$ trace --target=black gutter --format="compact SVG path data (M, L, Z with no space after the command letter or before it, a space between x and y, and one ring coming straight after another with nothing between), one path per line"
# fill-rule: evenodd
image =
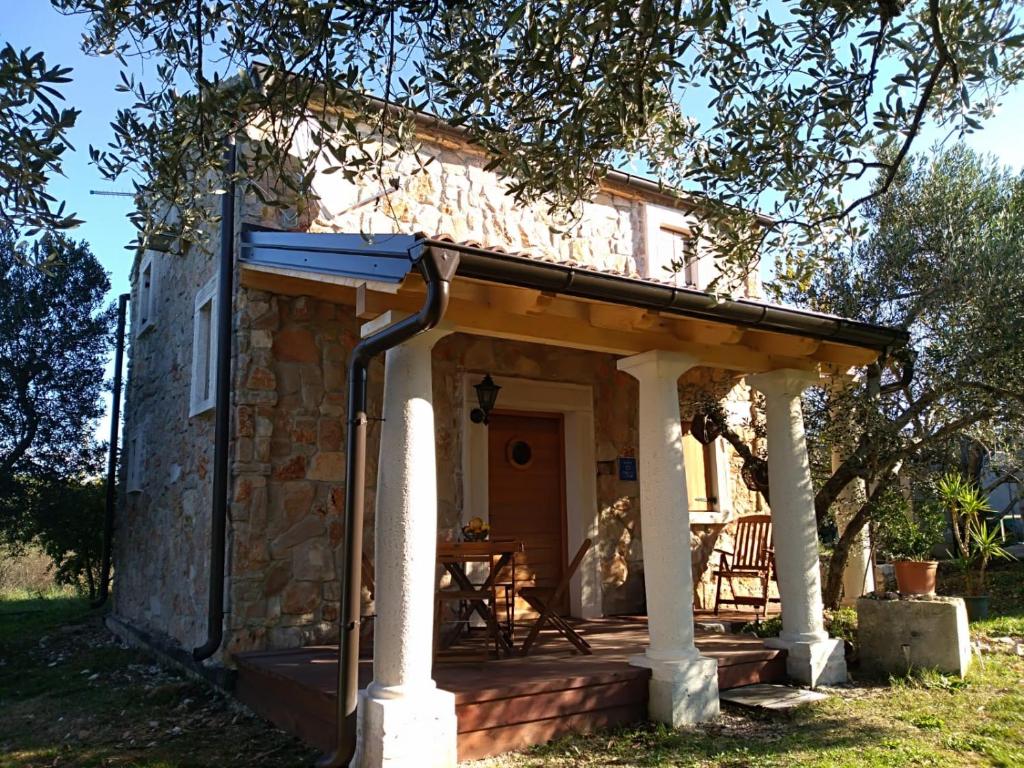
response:
M722 299L695 289L679 288L664 284L518 256L507 255L481 248L426 238L423 242L428 248L458 253L460 257L459 276L599 301L608 302L714 322L799 336L883 351L906 345L910 335L903 329L880 326L821 313L783 307L742 299Z
M369 364L375 356L436 326L446 311L450 293L450 282L458 267L460 258L457 253L422 248L412 258L426 284L426 299L418 313L407 317L362 340L353 348L349 360L348 383L348 427L346 439L345 534L344 561L342 567L342 602L339 620L339 642L336 738L334 750L318 762L319 768L342 768L351 762L356 748L362 552L364 519L367 415L367 376Z
M221 241L218 280L217 353L215 390L214 469L212 487L209 587L208 604L207 639L203 646L193 649L192 656L197 661L203 661L217 652L223 640L226 521L227 521L230 423L230 387L234 281L235 187L236 151L233 143L225 152L225 191L222 198L221 221Z
M112 394L112 404L106 487L105 512L100 581L97 599L91 604L94 609L104 605L109 595L110 577L115 516L116 494L116 476L118 461L118 441L120 425L120 413L122 390L122 373L125 337L126 316L129 299L129 293L119 295L115 350L114 375Z

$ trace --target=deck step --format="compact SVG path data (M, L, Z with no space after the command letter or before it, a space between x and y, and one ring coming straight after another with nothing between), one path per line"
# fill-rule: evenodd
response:
M646 720L649 670L636 668L609 679L603 674L591 682L577 676L567 679L558 687L547 685L545 690L512 690L505 697L470 700L457 697L456 712L458 723L458 754L460 760L478 759L537 744L542 744L565 734L585 732L612 726L638 723Z
M459 760L475 759L546 742L566 734L640 722L646 719L650 669L629 665L629 657L642 652L648 637L644 623L608 620L586 624L587 635L596 649L593 656L572 655L553 642L546 653L497 661L438 663L433 674L438 687L455 694ZM237 654L236 696L254 711L317 749L326 750L333 746L336 712L337 646L322 646L288 650ZM782 682L786 677L785 651L764 648L756 638L733 635L698 633L697 642L702 654L718 659L718 684L722 691L752 684ZM369 684L373 665L364 659L360 664L360 688Z

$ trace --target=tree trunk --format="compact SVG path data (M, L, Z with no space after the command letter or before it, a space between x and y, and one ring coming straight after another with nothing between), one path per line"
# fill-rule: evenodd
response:
M823 603L826 608L835 609L839 607L843 594L843 575L850 551L858 536L870 519L877 499L884 493L893 482L894 476L890 474L873 489L865 502L852 517L836 543L826 577L823 593Z

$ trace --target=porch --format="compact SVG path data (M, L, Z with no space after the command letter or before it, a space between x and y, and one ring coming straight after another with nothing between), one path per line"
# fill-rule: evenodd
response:
M594 648L592 656L579 656L558 636L545 637L533 655L495 660L454 660L436 664L432 675L438 687L455 695L458 760L476 759L545 742L564 734L644 721L647 715L649 668L629 664L630 657L643 653L649 642L646 619L638 617L578 621L577 628ZM255 711L316 748L327 750L334 742L337 671L337 647L319 646L288 650L238 654L237 697ZM697 631L696 644L702 655L716 660L719 691L761 682L778 682L786 679L786 651L766 648L757 637ZM372 679L372 660L360 664L360 688L365 688ZM727 623L745 618L737 612L706 620Z
M339 685L329 647L288 654L234 654L242 671L239 696L284 725L308 719L323 745L341 721L333 761L367 767L410 764L447 768L474 751L466 734L484 732L489 750L545 740L560 732L646 717L675 726L713 719L717 714L721 659L709 637L694 633L692 551L701 526L725 524L729 493L717 493L710 459L699 472L687 459L681 398L692 412L714 378L728 390L742 386L745 410L756 407L752 389L763 395L778 588L786 623L773 651L750 639L756 658L811 686L846 679L842 645L823 630L812 486L799 396L806 387L821 385L821 374L875 359L881 330L756 302L722 300L694 291L423 238L388 237L373 245L353 235L244 233L242 286L271 295L311 296L355 308L352 333L346 447L312 452L307 479L333 479L345 459L344 506L345 553L333 596L346 659ZM564 583L562 568L586 542L605 540L604 563L593 548L570 580L564 613L587 621L619 611L608 595L623 579L641 587L650 627L601 643L602 623L589 625L594 660L538 656L464 667L431 667L438 535L457 532L471 515L490 522L493 535L523 541L535 582ZM373 669L356 665L361 556L373 552L376 626ZM502 392L497 410L474 419L473 382L493 372ZM305 356L284 348L301 336L296 325L272 341L283 357L316 367L321 357L310 332ZM367 356L385 349L382 398L369 404ZM306 580L280 599L295 616L315 618ZM369 471L376 475L372 549L363 540L364 486ZM291 551L291 571L318 577L306 566L330 559ZM303 368L279 405L308 400ZM297 523L270 543L283 555L297 530ZM335 328L331 364L335 380L344 358ZM490 701L504 701L477 721L466 718ZM316 700L318 715L296 716L305 700ZM614 684L622 690L586 695L576 690ZM615 561L620 544L643 559ZM279 462L272 480L290 476L292 465ZM302 305L289 318L304 323L313 315ZM297 476L306 472L306 454L293 457ZM520 358L506 361L496 350L515 348ZM366 447L371 419L377 445ZM331 257L321 269L315 266L320 253ZM574 689L575 670L588 670ZM505 677L493 699L498 672Z

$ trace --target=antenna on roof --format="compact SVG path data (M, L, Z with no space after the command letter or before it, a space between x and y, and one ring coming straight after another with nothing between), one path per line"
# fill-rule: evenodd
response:
M90 195L108 196L112 196L133 197L134 193L129 192L117 191L90 190Z

